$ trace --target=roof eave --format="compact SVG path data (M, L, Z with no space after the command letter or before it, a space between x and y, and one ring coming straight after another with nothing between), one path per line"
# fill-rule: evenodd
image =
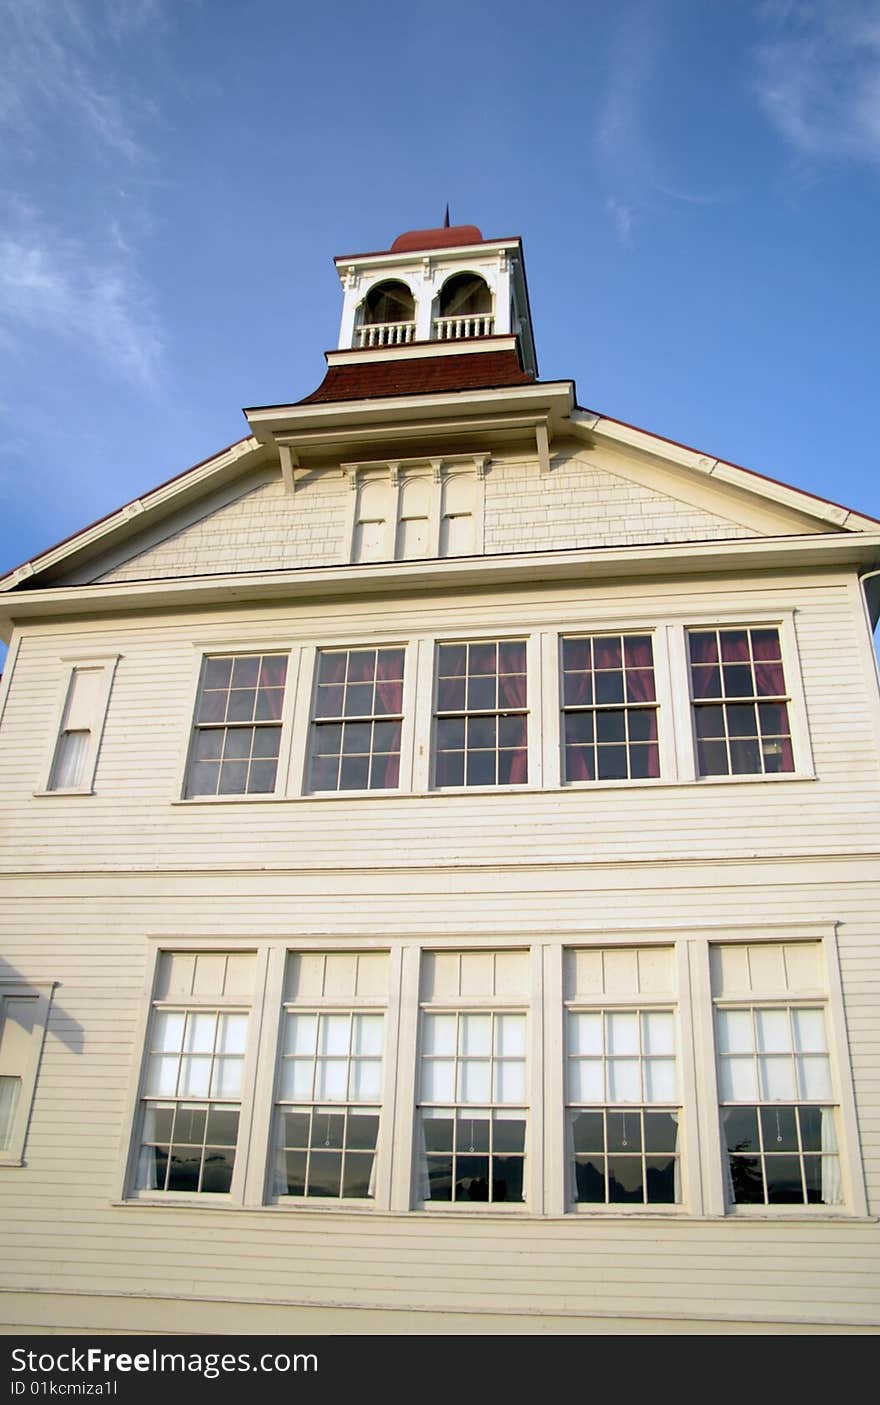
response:
M142 582L108 582L6 594L0 602L0 635L7 639L16 623L44 618L233 604L287 599L358 594L386 594L404 588L408 594L422 591L551 584L567 580L585 584L613 579L629 579L776 571L827 570L866 572L880 567L880 532L840 533L688 543L662 543L626 547L596 548L490 556L293 569Z

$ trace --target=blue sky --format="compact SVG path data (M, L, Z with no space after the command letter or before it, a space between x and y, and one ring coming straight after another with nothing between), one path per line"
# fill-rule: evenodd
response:
M335 343L341 299L331 256L386 247L401 230L439 224L448 200L454 222L476 222L486 235L523 235L542 379L575 377L581 403L880 517L876 440L880 143L880 12L874 0L559 0L550 6L389 0L372 9L343 0L320 9L296 0L0 0L0 199L0 570L5 570L247 432L239 407L301 398L322 379L324 350Z

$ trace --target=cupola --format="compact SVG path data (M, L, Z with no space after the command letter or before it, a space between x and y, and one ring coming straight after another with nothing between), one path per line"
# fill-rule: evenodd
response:
M387 357L389 351L419 347L421 355L430 354L430 343L478 343L471 349L490 351L514 338L522 370L535 377L537 370L520 238L486 239L475 225L445 226L435 229L409 231L398 236L387 251L337 257L335 261L344 292L338 349ZM436 348L439 355L449 350L448 345Z

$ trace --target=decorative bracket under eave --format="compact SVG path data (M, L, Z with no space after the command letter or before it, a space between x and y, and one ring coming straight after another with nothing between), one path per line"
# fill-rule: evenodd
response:
M289 445L281 444L279 449L282 479L285 493L292 495L295 491L295 468L300 466L297 454Z
M535 427L536 442L539 465L539 472L541 476L549 475L551 469L549 447L549 434L547 422L538 422Z

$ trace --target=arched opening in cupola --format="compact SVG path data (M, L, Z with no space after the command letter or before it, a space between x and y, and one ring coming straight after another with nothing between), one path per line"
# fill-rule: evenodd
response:
M438 314L434 321L434 335L436 339L444 340L492 334L494 326L494 319L492 309L492 293L484 278L471 272L464 272L451 276L441 288L438 301Z
M410 288L401 280L387 280L375 285L367 293L362 305L360 323L358 330L358 343L361 347L392 345L407 343L413 340L415 328L415 301Z

